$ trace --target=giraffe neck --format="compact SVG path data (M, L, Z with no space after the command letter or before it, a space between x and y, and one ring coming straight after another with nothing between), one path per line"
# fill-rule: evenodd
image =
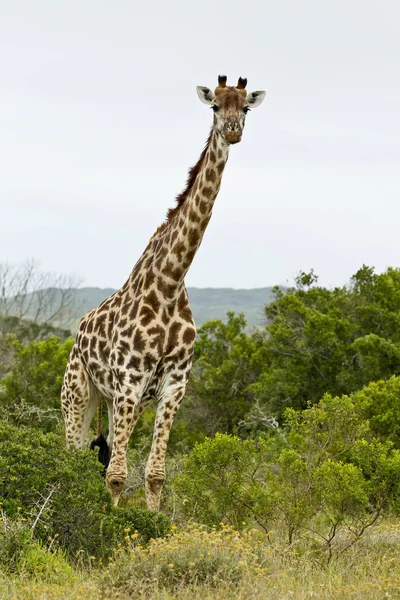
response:
M220 134L212 130L206 147L197 165L190 171L188 186L192 186L183 193L187 195L181 205L177 207L169 221L153 238L155 259L154 266L158 277L169 290L169 295L172 299L174 295L174 290L180 289L187 272L200 245L212 213L212 209L220 188L222 176L229 154L229 145L222 138ZM183 196L178 197L178 203ZM194 180L193 174L197 172Z

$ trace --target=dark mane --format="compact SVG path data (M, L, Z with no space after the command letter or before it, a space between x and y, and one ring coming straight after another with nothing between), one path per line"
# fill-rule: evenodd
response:
M163 231L167 226L175 217L188 197L195 183L197 176L201 170L205 159L206 153L209 147L212 135L213 129L211 130L204 148L198 161L189 171L188 177L185 189L176 197L176 206L168 210L165 222L159 226L154 235L155 235Z

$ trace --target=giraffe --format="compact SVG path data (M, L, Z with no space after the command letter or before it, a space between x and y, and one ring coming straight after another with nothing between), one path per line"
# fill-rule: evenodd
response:
M109 431L105 450L106 484L116 505L123 490L127 476L126 454L129 438L139 418L150 399L155 398L157 405L152 444L145 471L146 502L150 511L158 511L165 474L165 458L171 427L184 395L191 368L196 329L190 308L184 281L187 272L200 245L216 199L231 145L241 141L247 111L260 105L266 95L264 91L246 92L247 80L240 77L236 86L227 86L227 76L219 76L216 91L203 86L196 87L200 100L211 107L214 113L212 128L204 149L196 165L190 169L186 187L176 200L176 206L168 210L165 222L157 228L126 282L121 288L82 318L66 370L61 395L61 401L65 425L67 447L84 448L88 440L89 427L97 407L104 399L108 409Z

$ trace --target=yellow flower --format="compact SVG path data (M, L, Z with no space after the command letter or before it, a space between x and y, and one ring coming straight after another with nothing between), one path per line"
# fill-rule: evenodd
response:
M168 567L171 569L175 568L174 567L174 565L175 564L172 563L168 564Z

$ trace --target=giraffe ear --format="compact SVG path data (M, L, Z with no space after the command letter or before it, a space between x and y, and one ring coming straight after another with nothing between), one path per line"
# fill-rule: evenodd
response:
M265 91L256 91L248 94L246 98L247 103L250 108L255 108L259 106L261 104L265 97L266 93Z
M215 97L214 93L208 88L203 86L197 86L196 90L200 100L204 103L208 105L212 105L214 103Z

